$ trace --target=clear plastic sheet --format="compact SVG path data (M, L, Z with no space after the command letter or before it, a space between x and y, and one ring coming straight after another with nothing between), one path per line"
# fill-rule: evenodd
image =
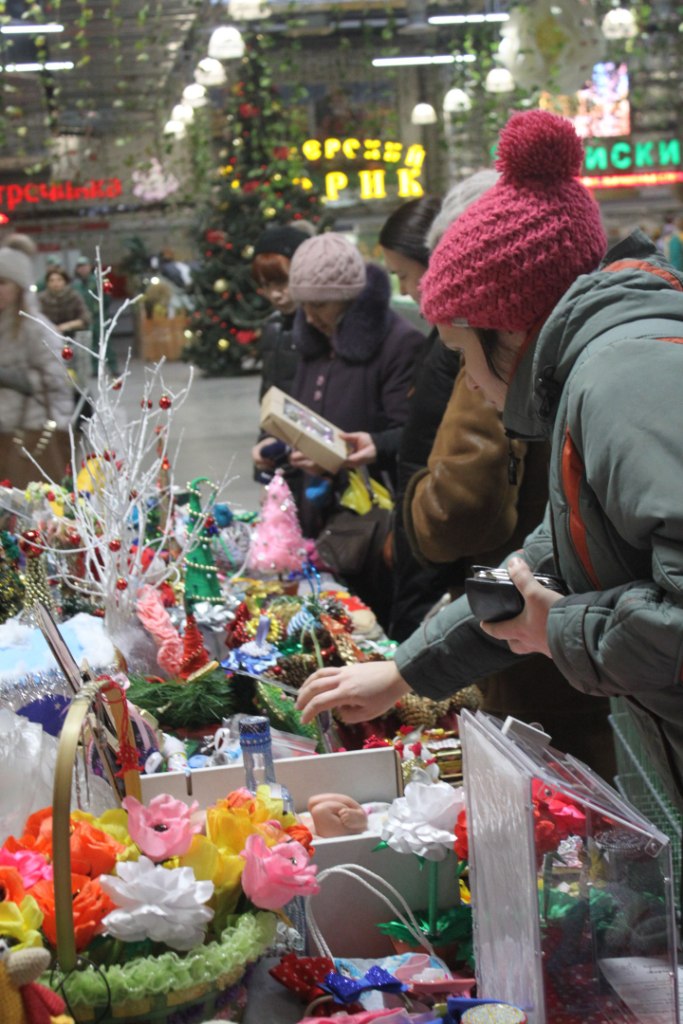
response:
M676 944L670 841L582 763L549 747L543 748L503 734L500 722L481 713L463 712L461 718L477 972L480 996L494 997L525 1009L531 1024L678 1024Z

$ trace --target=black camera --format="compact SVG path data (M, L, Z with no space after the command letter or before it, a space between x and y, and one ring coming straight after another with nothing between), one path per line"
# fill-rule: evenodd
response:
M472 566L472 576L465 580L465 591L472 612L479 621L498 622L514 618L522 612L525 600L510 578L506 569L477 566ZM567 594L567 586L561 578L545 574L534 574L534 578L542 585L562 595Z

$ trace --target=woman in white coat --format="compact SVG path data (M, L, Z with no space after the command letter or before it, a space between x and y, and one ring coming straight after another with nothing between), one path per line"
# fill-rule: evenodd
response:
M74 411L74 388L68 373L68 364L62 357L63 340L55 334L54 329L38 310L33 288L35 279L30 254L31 241L20 236L11 236L0 249L0 480L9 479L13 486L24 487L28 481L42 479L39 470L21 450L25 447L48 472L59 480L65 475L68 440L66 433Z

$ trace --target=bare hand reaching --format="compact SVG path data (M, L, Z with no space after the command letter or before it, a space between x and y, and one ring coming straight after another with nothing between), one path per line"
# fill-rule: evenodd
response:
M302 713L302 721L308 724L319 712L337 709L343 721L352 724L372 719L384 713L411 690L400 674L393 660L355 664L321 669L310 676L299 691L297 707Z

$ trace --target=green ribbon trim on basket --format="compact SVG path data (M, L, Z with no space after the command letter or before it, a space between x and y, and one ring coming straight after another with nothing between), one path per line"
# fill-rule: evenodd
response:
M213 986L222 989L239 981L248 965L257 960L274 941L277 919L275 915L267 912L245 913L236 918L234 926L226 929L220 940L196 947L183 956L171 951L155 956L140 957L127 962L97 969L91 966L73 972L64 979L64 993L73 1008L88 1007L100 1010L107 1005L108 997L102 974L106 976L110 991L112 1007L172 993L177 998L182 991L200 985ZM64 977L58 973L43 975L42 983L57 989Z

